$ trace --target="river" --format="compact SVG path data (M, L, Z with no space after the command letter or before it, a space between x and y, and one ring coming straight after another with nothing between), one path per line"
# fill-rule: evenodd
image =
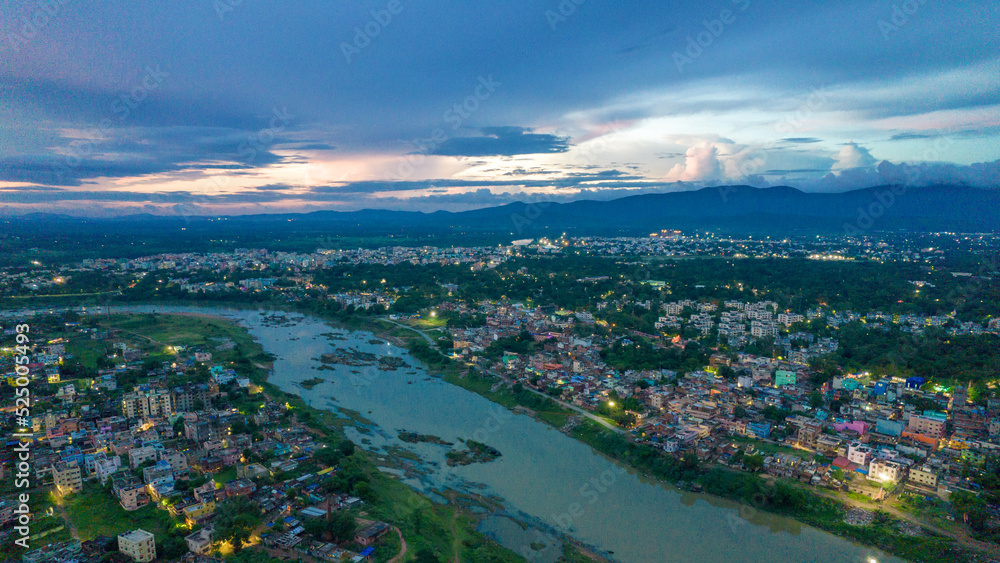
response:
M268 352L277 356L270 381L282 390L299 395L313 407L333 410L335 406L353 410L376 425L350 436L364 448L384 454L387 447L403 447L418 454L423 461L405 475L405 482L427 494L447 488L500 497L509 515L550 531L560 530L622 563L651 563L677 561L774 562L822 561L829 562L901 562L899 559L791 520L710 496L687 493L630 472L581 443L528 416L513 413L476 394L430 376L405 350L378 340L371 333L339 329L317 319L291 313L185 306L115 306L113 311L202 313L227 317L244 325ZM501 515L490 515L480 529L533 561L548 563L558 558L558 543L534 527L525 531ZM397 429L438 436L452 443L471 438L488 444L503 453L496 461L453 468L445 465L446 446L427 443L409 444L397 439ZM410 366L388 371L372 366L326 365L317 359L338 347L400 358ZM325 380L308 390L299 383L314 378Z

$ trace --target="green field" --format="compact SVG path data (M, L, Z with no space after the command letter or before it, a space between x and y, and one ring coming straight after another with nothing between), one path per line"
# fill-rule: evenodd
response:
M112 494L96 484L88 484L82 493L72 495L64 499L64 507L69 517L76 527L83 542L99 536L114 537L124 532L139 528L154 534L158 540L166 536L167 532L180 525L166 510L159 510L151 504L130 513L123 509Z

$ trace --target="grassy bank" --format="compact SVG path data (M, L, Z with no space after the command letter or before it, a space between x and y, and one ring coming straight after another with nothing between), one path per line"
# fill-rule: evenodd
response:
M365 518L382 520L399 528L407 542L407 554L403 561L416 560L416 553L432 553L441 561L479 561L495 563L524 562L524 558L475 531L481 517L469 509L474 506L489 508L496 503L470 495L456 495L448 505L436 504L407 485L378 470L375 464L375 455L359 449L341 462L344 468L368 484L371 491L364 508ZM344 439L343 426L353 422L330 412L309 407L299 396L282 391L267 381L271 358L244 328L224 318L171 314L128 314L113 316L101 325L128 331L135 338L144 338L151 347L214 345L221 338L230 340L236 345L214 357L212 361L233 362L244 367L252 382L262 388L264 395L280 403L288 403L297 420L313 430L317 440L336 448ZM128 514L100 487L88 487L85 491L66 500L67 514L85 540L100 535L114 535L139 523L166 534L173 522L165 512L150 507ZM403 338L408 331L397 328L398 334L374 320L365 319L349 324L348 328L375 332L396 338ZM263 395L250 395L233 404L243 412L253 412L265 399ZM389 539L378 551L377 560L384 561L394 556L399 546L397 539ZM581 556L575 549L567 546L569 560L578 561ZM450 377L456 374L445 370ZM341 324L340 319L329 319Z

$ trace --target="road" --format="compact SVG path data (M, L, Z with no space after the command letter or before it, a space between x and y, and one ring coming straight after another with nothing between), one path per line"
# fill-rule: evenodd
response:
M596 422L609 429L621 434L628 434L625 430L615 425L600 417L594 415L588 411L578 406L563 401L529 387L523 386L524 389L542 397L549 399L564 407L572 410ZM500 378L509 385L514 385L515 381L502 374L497 373L493 370L486 373Z
M400 323L386 318L381 318L380 320L400 327L406 329L416 332L422 336L432 346L436 345L436 341L428 335L422 331L413 327L406 325Z
M552 397L542 392L527 387L523 387L527 390L538 395L552 400L561 406L573 410L611 430L612 430L620 434L626 434L627 432L623 429L615 425L600 417L599 417L580 407Z

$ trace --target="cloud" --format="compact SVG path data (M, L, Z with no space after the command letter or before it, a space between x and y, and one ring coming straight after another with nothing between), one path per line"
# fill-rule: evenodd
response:
M814 137L793 137L789 138L784 138L780 140L788 143L799 144L806 144L817 143L822 142L822 140Z
M715 143L705 143L698 146L692 146L686 151L684 164L678 163L668 172L665 178L668 181L708 181L722 178L722 167L719 160L719 150Z
M468 137L455 137L447 139L427 154L443 156L508 156L530 154L559 153L566 152L569 148L568 138L549 134L541 134L531 133L529 129L518 127L491 127L480 129L482 136Z
M853 141L844 145L843 149L838 153L834 165L833 169L844 171L856 168L868 168L874 165L878 162L870 153L866 148L860 146Z

